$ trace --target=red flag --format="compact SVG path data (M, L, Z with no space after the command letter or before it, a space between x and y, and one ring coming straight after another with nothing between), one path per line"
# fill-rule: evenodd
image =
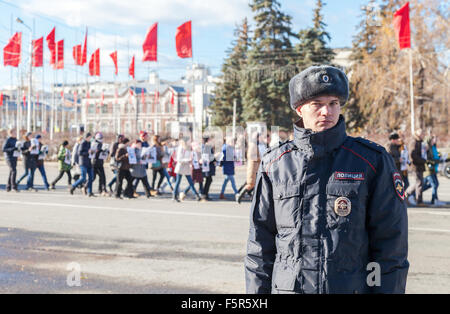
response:
M177 55L181 58L192 58L192 46L191 25L191 21L188 21L177 28L176 37L176 45Z
M86 28L85 40L84 43L82 55L81 60L81 65L82 65L86 64L87 60L87 39L88 29Z
M23 106L26 107L26 96L24 93L23 98Z
M75 64L76 65L81 66L82 64L82 45L77 45L73 47L73 57Z
M133 77L134 80L135 78L135 56L133 56L132 59L131 63L129 67L129 75Z
M3 94L4 93L0 92L0 106L3 106Z
M149 29L146 36L143 46L144 55L143 57L143 61L157 61L157 23L154 23Z
M400 49L411 48L411 37L410 30L409 7L409 2L408 2L394 13L394 18L393 22L395 30L398 40Z
M21 33L15 33L3 50L4 60L4 66L8 66L18 67L20 63L21 59Z
M63 103L64 106L65 100L65 96L63 91L61 91L60 96L61 94L61 99Z
M171 92L171 104L174 105L174 94L175 93Z
M42 67L43 65L43 37L40 38L32 41L33 50L32 61L32 66L35 67Z
M92 55L89 64L89 72L90 76L100 76L100 49L97 49Z
M57 58L56 69L64 69L64 40L60 40L57 44Z
M51 32L50 32L46 38L47 44L50 51L51 56L50 59L50 65L51 65L55 66L56 62L56 55L55 36L55 26Z
M110 54L111 59L112 58L115 68L115 75L119 74L118 73L118 68L117 55L117 51L116 51Z

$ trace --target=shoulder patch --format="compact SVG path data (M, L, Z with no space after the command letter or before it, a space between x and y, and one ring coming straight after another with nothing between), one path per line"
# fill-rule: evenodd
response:
M382 153L386 150L382 146L376 143L369 140L365 139L361 137L357 137L353 139L363 145L367 147L380 153Z
M397 195L401 200L405 200L405 190L403 181L402 177L399 172L394 172L393 174L393 178L394 188Z

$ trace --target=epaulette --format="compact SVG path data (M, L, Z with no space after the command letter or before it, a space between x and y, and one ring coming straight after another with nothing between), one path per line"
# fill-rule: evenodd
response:
M383 153L385 150L386 149L382 146L374 142L361 137L357 137L353 139L359 143L362 144L367 147L380 153Z
M285 140L287 141L279 141L279 144L276 146L269 147L264 154L263 157L265 156L274 150L277 149L281 148L281 147L291 141L289 140Z

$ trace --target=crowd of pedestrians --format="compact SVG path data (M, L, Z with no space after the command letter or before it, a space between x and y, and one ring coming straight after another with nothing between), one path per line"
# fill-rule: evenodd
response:
M67 139L62 142L57 153L59 175L49 184L45 168L45 160L49 150L48 146L43 144L41 135L28 132L18 141L16 131L12 129L8 131L8 137L2 146L6 161L10 170L5 190L19 192L19 184L26 181L26 190L38 191L34 185L36 170L40 173L46 190L54 190L62 178L66 175L69 193L74 194L79 190L88 197L107 196L118 198L139 198L137 190L141 182L146 198L161 196L169 188L175 202L183 201L190 193L199 201L211 201L210 190L217 167L221 167L224 177L218 199L224 199L229 185L235 199L239 204L246 195L252 197L259 165L267 148L269 139L256 132L250 135L246 147L247 176L245 181L238 190L235 177L235 168L237 157L243 154L233 138L226 138L220 151L215 151L215 145L206 137L200 142L196 142L182 136L176 139L168 138L162 139L157 135L150 136L146 131L141 131L133 141L119 133L112 144L105 144L103 135L100 131L94 134L88 132L78 137L72 146ZM404 181L408 204L420 207L423 203L423 192L431 188L432 192L431 204L435 206L445 205L438 197L439 181L437 175L441 155L437 149L437 137L431 134L425 138L424 131L420 129L415 132L413 141L408 149L403 134L393 133L389 135L388 151ZM106 181L105 165L108 161L113 176L110 182ZM23 160L24 173L18 178L17 169L19 157ZM410 184L408 177L408 169L412 170L415 180L415 184ZM94 182L97 182L97 195L93 190ZM182 189L181 185L184 181L188 185Z
M76 138L72 145L67 139L63 141L57 150L58 174L49 185L44 163L49 150L42 142L42 137L38 134L27 133L18 141L15 130L10 130L3 146L3 151L10 171L6 190L19 192L19 184L26 179L26 190L38 191L33 184L36 170L40 172L46 190L55 190L58 183L66 176L69 194L82 193L90 197L105 196L119 198L139 198L138 188L141 183L147 198L155 197L171 192L173 201L178 202L183 201L190 193L199 201L211 201L210 193L211 185L216 174L216 168L221 167L225 177L220 192L219 199L224 199L229 182L235 199L239 204L246 193L251 197L260 158L267 146L261 142L250 146L247 155L251 160L248 164L248 173L246 183L238 191L235 178L235 170L236 156L240 155L234 145L233 139L225 139L221 150L216 151L215 146L208 137L204 137L201 142L196 142L182 136L176 139L168 138L162 139L157 134L150 137L147 132L141 131L136 139L131 140L120 133L111 144L104 143L104 135L100 132L93 134L88 132ZM24 166L24 174L17 180L17 165L20 157ZM105 169L108 162L113 175L111 182L107 182ZM255 141L258 142L259 136L254 135ZM183 182L188 185L182 189ZM94 185L98 186L94 194Z
M439 200L438 193L439 181L437 175L439 171L439 164L442 158L441 154L437 151L437 136L431 133L425 138L425 132L421 129L417 129L415 133L409 149L406 145L402 134L396 133L390 134L389 139L390 142L388 150L392 157L397 168L402 176L405 186L408 204L415 206L424 206L423 196L423 192L431 188L432 190L431 204L435 206L442 206L447 204ZM410 166L414 175L415 181L414 185L410 184L408 177L408 170Z

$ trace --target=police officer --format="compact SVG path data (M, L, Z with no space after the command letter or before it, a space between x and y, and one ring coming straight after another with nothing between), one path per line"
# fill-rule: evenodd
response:
M250 227L245 266L247 293L404 293L409 265L407 258L407 214L404 200L405 194L403 183L390 155L381 146L364 139L347 136L344 118L339 112L348 99L348 79L340 69L328 66L313 66L292 78L289 85L291 106L301 118L294 125L294 138L265 153L259 167L251 210Z

